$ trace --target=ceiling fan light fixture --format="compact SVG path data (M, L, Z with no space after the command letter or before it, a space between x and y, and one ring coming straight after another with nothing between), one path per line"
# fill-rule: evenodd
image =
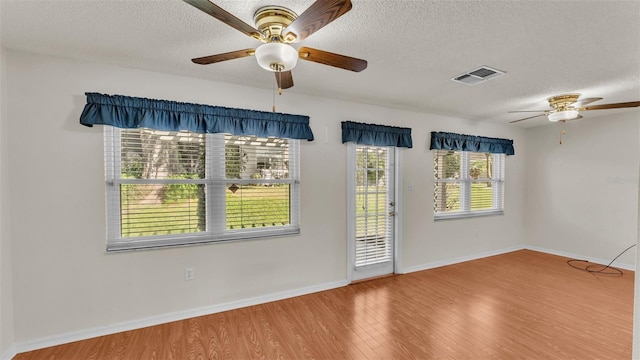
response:
M549 121L554 122L562 121L571 120L575 119L579 117L579 113L578 110L572 109L566 109L568 110L564 110L550 113L547 116Z
M259 65L264 69L272 72L279 71L288 71L292 69L296 66L298 58L298 51L290 45L276 42L261 44L255 51L255 56Z

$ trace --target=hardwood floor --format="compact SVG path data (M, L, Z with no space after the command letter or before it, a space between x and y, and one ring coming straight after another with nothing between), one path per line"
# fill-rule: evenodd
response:
M633 272L625 271L622 277L595 275L576 270L568 266L565 258L526 250L420 272L378 279L309 295L87 340L16 355L15 360L56 359L385 359L630 359L632 346Z

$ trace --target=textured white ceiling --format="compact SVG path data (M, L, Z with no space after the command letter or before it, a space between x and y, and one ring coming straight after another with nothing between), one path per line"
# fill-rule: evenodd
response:
M587 97L605 97L596 104L640 100L640 1L390 1L352 0L353 10L298 44L368 60L369 67L360 74L301 60L293 71L295 85L289 92L328 97L482 121L506 123L524 116L506 113L510 110L547 109L546 97L576 91ZM78 1L0 0L1 32L2 45L7 48L189 76L268 89L272 89L273 75L261 69L252 57L204 66L192 64L191 58L258 46L258 42L181 1L140 1L90 0ZM217 4L252 26L254 10L266 5L282 5L302 14L313 0L281 0L227 1L215 0ZM450 78L483 65L506 71L506 75L474 86L453 83ZM611 112L636 111L640 108L635 109L591 111L583 114L586 120ZM535 126L547 122L543 117L521 123L517 126Z

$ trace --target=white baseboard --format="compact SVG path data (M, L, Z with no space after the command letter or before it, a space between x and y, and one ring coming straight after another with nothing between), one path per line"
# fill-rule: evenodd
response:
M14 345L8 349L3 353L0 354L0 360L10 360L18 354L17 349L15 345Z
M530 250L537 251L559 256L582 260L586 260L593 263L605 265L609 264L613 259L604 259L594 258L577 254L561 251L530 245L526 245L525 248ZM637 265L631 264L620 263L616 261L611 266L631 271L635 271Z
M333 282L260 296L221 304L165 314L147 318L134 320L111 325L104 326L36 339L20 343L12 347L13 351L12 356L6 359L9 360L17 353L25 352L68 343L121 332L128 331L185 319L212 314L235 309L271 302L341 287L348 285L347 280ZM5 357L0 357L0 360L5 360ZM12 353L7 352L7 356Z
M517 245L511 247L479 253L464 256L455 258L427 263L408 267L403 269L403 273L408 273L436 268L444 266L451 265L467 261L475 260L491 256L498 255L524 249L546 253L554 255L576 259L586 260L593 263L606 265L613 259L604 259L594 258L577 254L566 252L530 245ZM628 264L615 262L612 266L626 270L635 271L636 267L634 264Z
M445 260L436 261L428 263L407 267L403 269L403 273L409 273L413 272L426 270L444 266L451 265L459 263L483 258L507 253L519 250L527 249L527 247L523 245L517 245L501 249L488 251L480 253L472 254Z

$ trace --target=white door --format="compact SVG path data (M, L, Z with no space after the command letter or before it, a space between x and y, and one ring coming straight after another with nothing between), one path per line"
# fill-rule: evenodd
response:
M349 264L352 281L394 273L394 252L395 194L394 184L395 172L395 148L363 145L349 144L349 202L348 206L349 214Z

